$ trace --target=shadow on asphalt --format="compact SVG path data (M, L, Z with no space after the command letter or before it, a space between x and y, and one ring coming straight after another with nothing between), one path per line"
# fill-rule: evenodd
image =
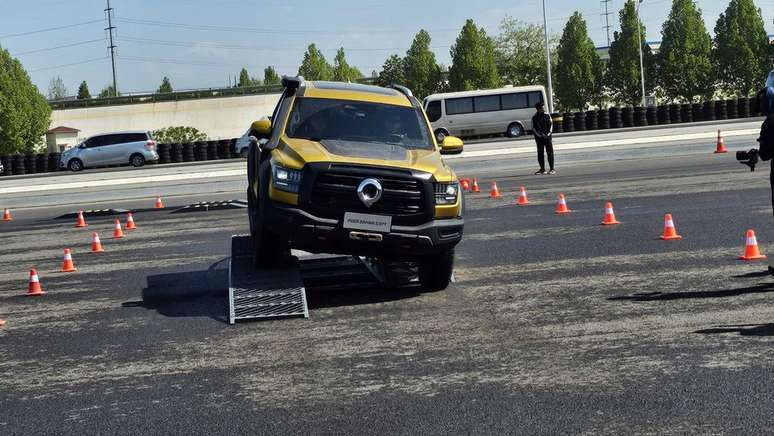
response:
M690 299L713 298L720 298L731 297L749 294L774 292L774 283L764 283L755 286L728 290L706 291L684 292L663 293L659 292L647 293L639 293L628 296L620 296L610 297L606 300L613 301L664 301Z
M693 333L706 334L737 333L738 333L742 336L774 336L774 324L768 323L770 324L764 324L758 325L754 324L736 325L722 326L714 328L699 330Z

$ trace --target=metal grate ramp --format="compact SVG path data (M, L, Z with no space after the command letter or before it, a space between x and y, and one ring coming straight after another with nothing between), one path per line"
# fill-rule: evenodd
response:
M308 317L308 311L306 293L298 264L285 268L255 269L250 236L232 236L232 255L229 267L229 323L234 324L237 320L299 316Z

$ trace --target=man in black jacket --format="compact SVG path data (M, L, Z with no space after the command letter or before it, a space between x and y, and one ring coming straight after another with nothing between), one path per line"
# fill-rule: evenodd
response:
M555 174L554 163L554 154L552 140L552 136L553 128L551 116L545 112L544 103L541 101L535 105L537 112L532 119L532 126L537 146L538 162L541 168L534 174L539 175L546 174L544 156L544 150L548 156L549 170L547 174Z
M758 93L757 98L761 111L766 117L761 127L760 137L758 139L759 145L759 155L762 160L767 161L774 158L774 87L766 87ZM772 205L774 210L774 165L773 163L770 178L770 182L772 190Z

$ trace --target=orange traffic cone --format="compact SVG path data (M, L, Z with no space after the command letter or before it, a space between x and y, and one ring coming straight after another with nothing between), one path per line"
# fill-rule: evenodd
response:
M464 178L460 180L461 186L464 191L469 191L470 189L470 183L469 179L465 178Z
M612 225L621 224L616 219L612 203L608 201L605 206L605 212L604 219L601 225Z
M3 327L6 323L6 321L1 319L0 320L0 327Z
M555 210L556 215L557 214L567 214L571 212L573 212L568 208L565 197L563 194L559 194L557 206Z
M766 256L761 254L758 247L757 241L754 230L751 229L747 231L746 238L746 244L745 251L744 255L739 257L740 260L751 261L757 260L766 259Z
M2 221L12 221L13 219L12 217L9 209L5 208L3 214Z
M490 193L490 198L497 198L501 197L501 195L498 188L496 180L492 182L492 187Z
M70 249L64 248L64 260L60 272L73 272L78 271L74 265Z
M520 195L517 201L517 205L527 205L530 203L529 202L525 188L526 187L521 187L520 190Z
M671 214L666 214L664 220L664 229L663 234L660 238L663 240L678 240L683 238L677 232Z
M30 269L30 275L28 289L26 296L38 296L46 294L42 289L36 269Z
M480 192L480 189L477 182L477 178L474 178L471 190L472 192L476 193Z
M77 219L75 227L78 228L82 228L87 227L82 211L78 211Z
M157 196L154 208L157 209L162 209L165 207L160 196Z
M104 252L104 250L97 232L93 232L93 237L91 253L97 253Z
M716 148L715 154L723 153L727 153L727 149L725 148L724 141L723 137L721 136L721 132L722 131L718 130L718 134Z
M126 221L126 229L129 230L133 230L137 228L133 219L133 216L131 212L129 213L128 213Z
M124 234L122 230L121 224L119 219L117 218L115 221L115 225L113 234L113 238L115 239L119 239L124 238Z

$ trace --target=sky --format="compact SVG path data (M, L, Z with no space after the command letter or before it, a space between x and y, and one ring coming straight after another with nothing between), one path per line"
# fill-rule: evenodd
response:
M208 1L184 0L111 0L114 17L118 90L124 93L148 92L157 89L164 76L168 76L176 90L224 87L244 65L253 76L262 77L264 66L272 65L282 74L295 74L308 44L316 43L331 64L337 48L344 47L349 62L367 75L379 70L385 59L392 54L404 55L417 31L423 27L431 33L433 49L439 63L450 65L449 50L466 19L471 18L490 35L497 35L499 22L508 15L525 22L542 24L542 0L330 0L324 1L280 0L230 0ZM21 61L38 87L45 95L52 77L61 77L70 95L76 94L80 81L86 80L93 95L112 82L105 17L106 0L0 0L0 44ZM605 26L605 2L597 0L546 0L549 32L559 35L568 17L576 10L582 13L588 24L590 36L597 46L607 46ZM661 28L669 12L672 0L643 0L641 13L649 41L659 41ZM728 0L698 0L708 30L711 34L718 16L728 6ZM774 34L774 0L754 0L762 11L767 33ZM611 33L618 28L618 13L626 0L610 0L608 4Z

